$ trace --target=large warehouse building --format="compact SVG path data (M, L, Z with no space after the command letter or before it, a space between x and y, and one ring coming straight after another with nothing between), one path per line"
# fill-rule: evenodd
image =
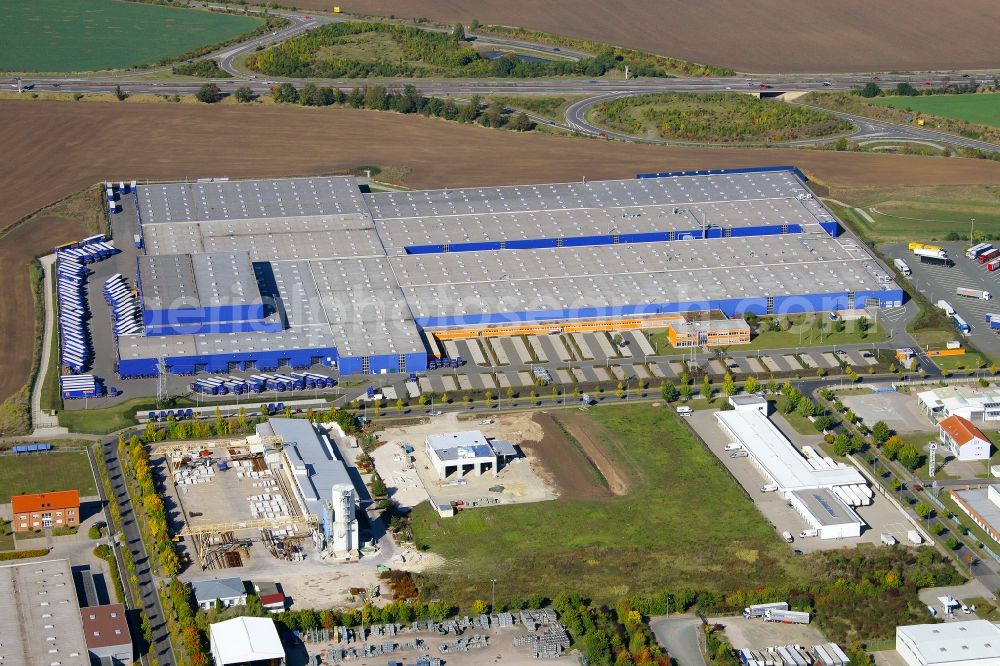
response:
M988 620L975 620L944 623L900 626L896 630L896 651L908 666L994 666L1000 662L1000 627Z
M885 269L812 196L801 173L789 166L753 169L653 174L626 180L365 194L353 177L157 184L140 186L123 197L122 215L135 217L135 242L141 249L135 272L142 331L118 337L118 372L124 377L156 375L161 360L167 371L182 374L325 364L339 367L342 374L423 370L439 339L560 331L607 330L644 327L668 328L681 346L749 342L742 315L895 306L904 296ZM731 322L691 327L685 312L721 311Z
M802 517L821 539L831 539L859 537L865 524L852 507L870 503L873 494L859 470L823 457L810 447L804 447L803 456L760 408L756 401L735 401L733 410L716 412L716 418L721 428L746 454L761 473L770 489L781 494Z

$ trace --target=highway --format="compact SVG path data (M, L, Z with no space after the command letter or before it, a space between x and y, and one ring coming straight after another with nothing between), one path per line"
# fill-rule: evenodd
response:
M740 92L776 95L786 92L803 92L825 90L848 90L873 81L883 88L892 88L905 81L918 88L943 86L950 82L991 81L999 72L978 72L974 73L934 72L894 73L881 77L868 74L834 75L775 75L759 76L592 79L543 78L506 80L428 79L401 80L397 79L266 79L247 72L236 63L255 50L327 24L353 20L338 14L308 13L283 10L269 13L290 20L290 25L278 31L206 55L199 59L217 59L221 68L234 78L213 80L224 93L231 93L241 86L249 86L256 94L268 94L272 85L288 82L299 87L307 83L348 89L356 86L383 85L391 89L412 83L423 95L448 96L532 94L583 95L587 97L568 108L563 123L532 115L534 121L584 134L622 141L679 145L719 145L661 141L614 132L590 123L585 116L596 105L619 97L660 92ZM20 82L31 90L73 93L108 93L119 87L129 94L187 95L196 93L203 81L179 80L164 68L111 76L33 76ZM937 145L944 144L990 152L1000 151L1000 146L923 127L904 125L838 112L828 111L854 124L855 130L846 138L859 143L878 141L905 141ZM589 57L586 53L532 42L471 34L469 39L480 44L570 59ZM801 140L769 145L809 145L838 140L839 137ZM226 11L232 8L200 3L188 4ZM265 13L263 9L248 9L249 13ZM16 90L18 83L15 79L11 84ZM438 32L444 29L427 27Z

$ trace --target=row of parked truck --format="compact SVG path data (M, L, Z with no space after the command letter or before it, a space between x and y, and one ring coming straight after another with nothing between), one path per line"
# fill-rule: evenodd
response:
M457 356L453 358L430 359L428 362L428 369L457 368L461 367L465 364L465 360L461 356Z
M736 651L742 666L846 666L851 662L845 652L835 642L819 645L814 645L810 651L800 645L790 645L770 647L763 650L740 649Z
M993 244L984 242L970 247L966 252L966 258L976 261L980 264L986 266L988 271L995 271L1000 269L1000 248L996 248Z
M790 610L787 602L774 602L772 603L757 604L744 608L743 615L745 619L761 618L766 622L776 622L788 624L808 624L810 621L810 613Z
M199 379L191 383L192 391L209 395L216 395L258 393L265 391L286 391L327 388L335 386L336 382L333 378L311 372L293 372L288 374L259 374L244 378L232 376L226 377L214 377Z

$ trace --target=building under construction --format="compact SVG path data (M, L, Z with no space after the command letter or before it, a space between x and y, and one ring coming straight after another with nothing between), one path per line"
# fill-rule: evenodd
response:
M342 374L420 371L438 354L437 339L639 328L668 328L677 347L736 344L750 340L743 314L785 314L901 305L904 296L887 271L810 192L801 173L791 166L750 169L646 174L623 180L366 194L352 177L183 183L142 185L122 195L120 216L134 217L137 292L144 330L117 338L118 372L122 377L155 376L161 358L166 371L181 374L336 365ZM727 318L699 322L689 313L720 312Z

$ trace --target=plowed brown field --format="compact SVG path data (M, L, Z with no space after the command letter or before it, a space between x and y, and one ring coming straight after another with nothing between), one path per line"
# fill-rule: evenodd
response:
M641 171L716 168L791 163L827 182L844 187L911 185L1000 184L1000 162L810 151L662 147L507 132L418 117L358 110L293 107L219 107L175 105L23 101L0 103L0 127L4 127L4 176L0 180L0 230L22 217L87 186L106 179L172 179L216 176L255 177L342 173L361 164L408 169L407 185L427 188L629 177ZM36 224L0 240L0 261L10 279L0 294L0 330L6 339L0 350L0 400L26 381L30 368L31 307L26 285L13 277L28 258L65 239L64 229Z
M445 23L477 19L484 24L502 24L611 43L645 51L752 72L772 73L819 72L845 72L965 68L994 68L1000 60L1000 41L996 37L996 26L1000 24L1000 2L988 0L660 0L338 0L344 11L372 15L425 18ZM289 4L311 9L330 9L331 0L284 0Z

